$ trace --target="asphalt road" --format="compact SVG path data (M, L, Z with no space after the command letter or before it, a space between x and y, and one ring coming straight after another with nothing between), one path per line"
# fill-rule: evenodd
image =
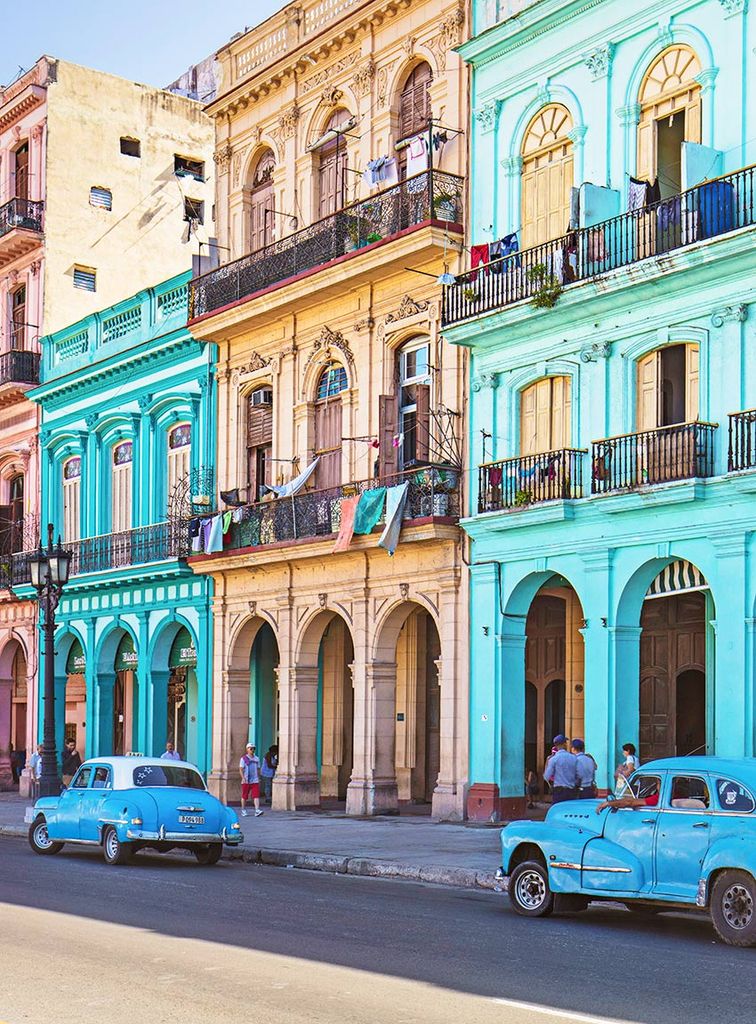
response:
M54 1021L119 1024L219 1024L249 1020L269 1024L563 1024L567 1022L628 1021L650 1024L753 1024L756 987L756 950L739 950L719 944L706 920L674 914L642 922L620 908L592 908L582 915L530 921L514 916L505 895L226 863L203 869L187 858L140 854L133 867L107 868L98 852L69 849L54 857L36 857L22 840L0 839L0 1023L39 1024Z

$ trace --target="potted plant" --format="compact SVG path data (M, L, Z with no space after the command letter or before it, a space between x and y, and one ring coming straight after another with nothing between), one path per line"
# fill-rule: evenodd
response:
M371 244L382 240L382 235L378 232L374 231L367 235L366 242L367 244Z
M472 287L468 286L463 288L463 295L466 300L470 302L474 302L478 301L479 297L477 291Z
M434 197L433 204L435 217L438 219L452 222L456 222L458 214L457 196L454 193L442 192Z
M355 251L360 246L360 221L356 218L351 218L348 222L346 227L347 237L345 241L345 252Z
M530 492L526 490L518 489L515 494L514 499L514 507L523 507L528 505L531 503L532 497Z
M555 306L562 289L561 282L550 272L545 264L539 263L530 268L527 273L528 280L536 286L536 290L533 295L532 300L533 305L538 308L551 308Z

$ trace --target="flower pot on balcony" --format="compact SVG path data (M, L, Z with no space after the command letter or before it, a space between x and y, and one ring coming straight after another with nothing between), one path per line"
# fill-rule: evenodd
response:
M435 204L435 213L436 219L452 222L456 223L458 213L456 200L451 199L437 200Z

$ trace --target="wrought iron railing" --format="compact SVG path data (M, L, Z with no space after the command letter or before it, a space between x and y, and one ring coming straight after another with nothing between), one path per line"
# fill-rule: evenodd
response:
M430 221L461 223L464 180L458 176L438 171L427 171L353 204L295 233L193 280L190 285L189 318L192 319L280 284L303 273L318 268Z
M293 497L260 502L238 509L231 525L227 549L254 547L332 535L340 530L342 499L380 487L390 487L407 481L409 485L404 520L420 520L433 518L458 519L460 513L459 500L459 469L443 465L432 465L385 477L350 483L332 488L300 493Z
M43 220L44 202L18 198L14 198L0 207L0 238L17 227L39 232L43 231Z
M40 354L36 352L20 350L10 350L0 354L0 385L12 383L39 384L39 376Z
M747 410L729 415L728 471L735 471L756 468L756 410Z
M127 531L85 538L65 544L73 553L70 573L74 576L186 557L188 549L188 523L178 524L164 522ZM0 574L10 578L12 587L30 583L29 560L31 552L27 551L12 555Z
M589 227L576 230L543 244L495 260L457 276L455 284L444 286L443 323L447 326L530 298L547 306L560 287L576 282L596 278L612 270L756 223L756 167L750 167L697 186L677 195Z
M629 489L636 489L649 485L714 475L714 440L717 424L692 422L600 440L592 444L591 489L594 494Z
M528 455L485 464L479 467L478 511L481 513L531 505L552 500L578 498L582 496L583 482L583 456L586 450L560 449L536 455Z

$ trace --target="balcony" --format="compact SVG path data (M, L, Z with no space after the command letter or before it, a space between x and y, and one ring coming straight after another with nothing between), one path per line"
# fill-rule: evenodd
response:
M188 531L186 525L166 522L125 531L86 538L66 544L73 552L71 577L139 566L185 557L188 549ZM30 584L31 580L28 561L30 552L26 551L11 555L10 562L3 565L0 575L5 577L5 583L0 578L0 585L16 587Z
M478 513L525 507L542 502L578 498L583 496L583 457L585 450L559 449L544 453L524 456L480 465L479 472Z
M574 283L593 280L619 268L629 266L756 223L756 167L750 167L702 184L675 196L589 227L577 230L538 246L512 254L457 276L455 284L444 287L443 325L448 326L498 310L527 299L549 306L549 294Z
M44 202L14 198L0 207L0 269L32 251L40 244L42 238Z
M461 232L464 178L438 171L427 171L348 206L334 214L265 247L193 280L190 285L189 308L190 321L269 292L332 266L338 267L337 287L342 290L346 268L341 266L427 225ZM413 253L412 248L399 254L403 262Z
M40 357L39 353L30 351L12 349L0 355L0 408L13 404L23 398L26 392L39 383Z
M756 410L747 410L729 415L728 471L734 472L752 469L756 468Z
M636 490L643 487L676 481L714 476L714 441L717 424L692 422L619 436L594 442L592 447L591 488L593 495L625 490Z
M241 508L241 521L232 523L227 551L332 538L341 528L341 500L375 488L409 482L408 496L404 517L405 526L435 519L456 522L460 515L459 470L449 466L434 465L419 468L389 477L349 483L333 488L301 493L293 497L260 502Z

